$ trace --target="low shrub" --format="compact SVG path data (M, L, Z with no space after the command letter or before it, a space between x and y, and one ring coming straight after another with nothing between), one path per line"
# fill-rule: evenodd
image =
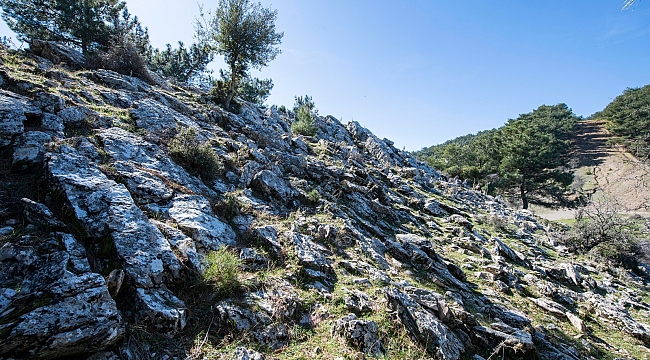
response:
M149 69L146 60L134 44L127 42L123 43L113 43L104 51L99 52L90 56L89 61L92 67L112 70L118 73L139 78L150 84L154 84L155 82Z
M307 193L307 198L310 202L315 203L317 203L320 199L321 197L319 192L315 189L314 189Z
M182 128L174 138L169 142L169 153L174 160L191 174L199 177L205 182L213 181L220 174L223 169L222 164L214 150L208 142L203 142L198 138L196 128Z
M205 263L206 267L202 274L203 281L209 285L213 286L217 294L221 296L228 296L240 290L242 285L238 276L242 263L238 256L229 251L227 247L221 247L219 250L210 252L205 256Z
M310 110L307 106L302 106L298 108L297 115L297 121L291 124L291 131L296 134L307 136L313 136L316 134L317 128L315 125L315 120Z
M631 218L621 213L619 206L609 201L603 200L597 200L581 208L575 213L575 223L568 232L563 235L563 243L572 251L578 253L590 253L611 260L620 261L636 253L638 241L637 235L638 231L636 222Z

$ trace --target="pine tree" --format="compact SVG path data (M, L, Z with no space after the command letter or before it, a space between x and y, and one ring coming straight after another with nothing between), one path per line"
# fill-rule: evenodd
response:
M178 41L178 48L173 49L169 43L165 50L154 49L149 66L151 70L161 75L174 78L178 82L185 83L200 82L200 78L205 72L208 64L213 60L214 56L213 49L205 43L194 43L187 49L182 42Z
M0 0L0 8L2 8L2 17L7 23L9 27L19 35L20 39L28 41L32 39L50 40L64 42L78 47L86 54L108 45L111 38L111 20L116 18L125 7L126 3L115 0Z

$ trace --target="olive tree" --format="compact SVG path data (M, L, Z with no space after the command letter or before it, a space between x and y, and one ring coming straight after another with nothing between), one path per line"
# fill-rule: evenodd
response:
M281 52L278 47L284 34L276 32L275 23L277 16L277 11L269 8L264 8L261 4L247 0L220 0L218 7L214 13L201 14L200 18L196 25L198 35L207 43L212 45L216 53L223 55L230 72L227 96L224 101L224 107L229 110L231 101L237 94L239 83L245 76L250 68L260 69L265 66Z

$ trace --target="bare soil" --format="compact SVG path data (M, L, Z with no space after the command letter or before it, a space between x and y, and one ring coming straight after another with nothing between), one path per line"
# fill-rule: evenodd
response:
M613 137L606 129L603 120L589 120L578 123L578 135L574 142L574 157L573 164L575 168L572 189L588 198L603 198L616 203L621 209L623 213L639 214L650 218L650 164L641 162L621 146L608 144ZM540 216L552 220L571 219L576 209L564 209L554 210L538 207L531 209Z

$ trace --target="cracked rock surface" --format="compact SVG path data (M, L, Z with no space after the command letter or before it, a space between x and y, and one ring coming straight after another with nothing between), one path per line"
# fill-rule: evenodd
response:
M0 358L172 359L177 358L272 359L307 358L322 359L374 357L432 359L486 359L497 353L513 359L557 359L646 358L650 347L650 266L640 263L631 269L572 254L559 242L564 226L541 220L528 211L510 209L501 198L490 197L444 175L355 122L344 124L332 116L315 117L316 135L304 136L290 132L296 117L273 106L264 109L236 99L242 109L235 114L218 107L207 94L157 78L152 84L107 70L79 70L84 58L55 44L39 43L37 54L12 53L12 60L0 62L0 148L3 164L0 173ZM193 127L196 144L207 144L219 162L212 181L201 181L192 165L177 163L169 151L171 142L186 127Z

